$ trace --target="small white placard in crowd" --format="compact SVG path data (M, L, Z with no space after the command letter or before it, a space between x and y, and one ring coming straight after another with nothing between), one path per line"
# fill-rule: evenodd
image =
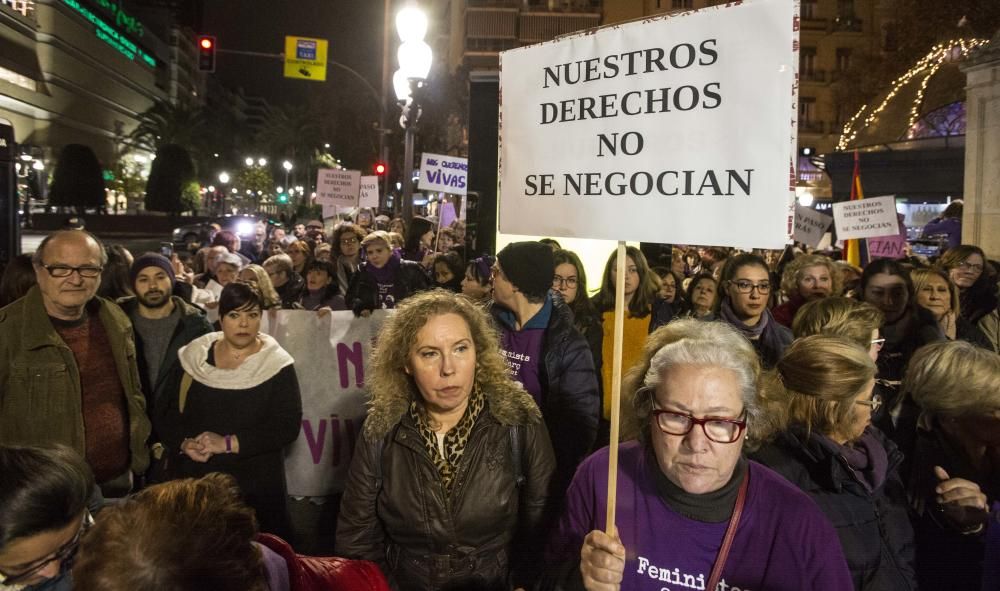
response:
M811 208L798 205L795 208L795 213L793 239L810 247L816 247L822 239L825 232L834 219L831 216L821 213Z
M833 204L833 212L838 240L845 240L897 235L899 231L894 196L883 196L843 202Z
M360 171L354 170L332 169L319 169L317 181L317 192L316 203L327 204L340 207L357 207L359 198L360 176Z
M468 160L464 158L428 153L423 153L422 157L418 188L422 191L436 191L465 196L467 191L467 178Z
M378 208L379 204L379 176L360 176L360 191L359 208Z

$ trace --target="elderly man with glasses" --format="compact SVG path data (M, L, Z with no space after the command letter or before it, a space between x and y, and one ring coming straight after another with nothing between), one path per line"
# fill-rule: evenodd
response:
M106 255L97 239L83 230L58 231L45 238L32 258L38 284L20 299L0 311L0 444L65 444L85 458L106 496L122 496L132 488L133 474L142 474L150 463L146 442L151 430L140 385L132 326L126 315L114 303L96 296Z

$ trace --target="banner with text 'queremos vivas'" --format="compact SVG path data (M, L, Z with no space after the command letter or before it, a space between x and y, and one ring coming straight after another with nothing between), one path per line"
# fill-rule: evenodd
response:
M281 310L263 328L293 357L302 399L303 416L299 438L286 449L285 466L288 494L294 496L327 496L342 492L346 484L348 470L367 410L367 399L364 384L373 342L386 316L387 311L377 311L368 318L356 318L351 311L334 312L320 319L314 311Z
M499 228L504 233L655 242L781 248L786 243L791 200L790 171L795 140L798 46L797 3L790 0L753 0L742 3L611 26L558 40L501 53L501 127Z

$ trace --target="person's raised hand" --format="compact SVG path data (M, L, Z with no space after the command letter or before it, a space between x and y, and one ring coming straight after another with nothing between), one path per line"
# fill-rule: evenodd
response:
M619 591L623 577L625 562L625 549L621 542L616 528L613 537L603 532L596 530L592 531L586 536L581 552L581 563L580 567L584 585L588 591Z
M934 466L934 472L939 481L935 489L937 503L939 508L949 520L963 530L974 529L988 521L989 513L986 496L981 490L977 483L961 478L953 478L940 466Z

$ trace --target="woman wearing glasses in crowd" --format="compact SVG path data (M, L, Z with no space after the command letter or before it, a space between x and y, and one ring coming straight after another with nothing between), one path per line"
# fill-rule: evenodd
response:
M872 414L880 407L881 399L874 393L876 365L866 349L846 337L818 334L796 340L778 363L762 395L772 432L762 435L766 443L750 457L774 470L811 496L836 529L857 590L900 590L916 588L913 566L913 531L908 518L906 491L898 472L904 456L885 435L872 425Z
M890 259L879 259L869 264L864 270L859 287L861 299L880 309L884 315L884 324L880 329L885 341L878 361L879 377L897 384L901 379L906 366L914 352L925 344L943 340L945 337L932 314L915 303L913 283L908 272L898 261Z
M335 262L337 271L337 283L341 294L346 294L352 278L358 270L362 260L361 242L366 235L365 230L359 225L348 223L343 223L334 230L331 242L331 260Z
M921 589L996 589L980 585L983 572L986 529L1000 526L990 515L989 502L1000 500L1000 356L961 340L931 344L916 352L906 372L902 387L921 409L908 484L910 499L915 513L916 561L917 578Z
M742 457L746 433L756 429L761 418L756 396L760 365L753 348L735 329L724 323L686 319L673 322L650 335L640 361L628 373L622 390L631 394L631 412L623 413L632 423L628 430L639 440L623 443L618 456L616 535L606 536L608 449L600 450L582 463L567 495L567 508L552 539L549 554L552 575L565 580L569 588L582 586L588 590L664 588L715 589L821 590L852 590L849 572L834 530L812 500L773 471Z
M102 500L90 468L72 449L61 446L51 448L0 446L0 589L24 591L71 591L72 583L69 573L81 537L93 522L92 515L100 509Z
M552 288L560 294L573 313L575 327L586 339L592 354L596 371L600 376L602 369L602 350L603 332L601 318L587 294L587 281L585 269L579 257L572 251L557 249L553 254L555 271Z
M769 268L763 258L753 254L742 254L728 258L723 269L720 282L722 295L719 311L719 318L733 326L751 342L765 368L773 367L782 356L786 348L793 341L791 330L775 321L767 307L772 287Z
M1000 318L998 288L996 271L986 258L982 248L970 245L962 245L946 251L937 264L947 271L951 279L959 289L961 304L961 316L971 323L979 326L990 341L994 352L1000 352Z

